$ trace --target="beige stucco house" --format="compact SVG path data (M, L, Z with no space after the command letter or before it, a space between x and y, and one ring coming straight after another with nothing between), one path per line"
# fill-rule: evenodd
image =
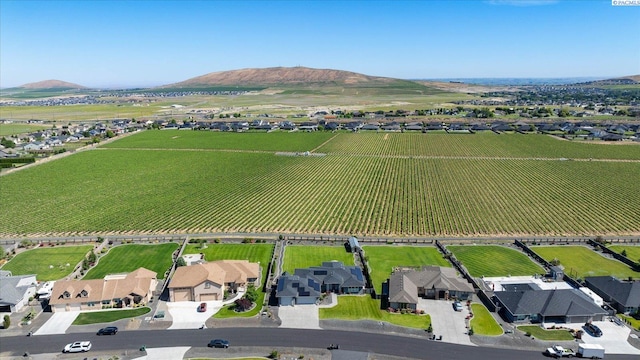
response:
M157 273L141 267L131 273L107 275L104 279L86 280L63 280L55 282L49 303L53 312L66 311L93 310L99 310L105 307L132 307L136 305L145 305L149 300L157 284Z
M246 260L224 260L218 261L179 267L176 270L168 286L170 298L170 301L198 301L219 300L223 299L225 290L231 292L235 292L244 289L251 284L258 288L260 284L260 267L258 263L251 263Z

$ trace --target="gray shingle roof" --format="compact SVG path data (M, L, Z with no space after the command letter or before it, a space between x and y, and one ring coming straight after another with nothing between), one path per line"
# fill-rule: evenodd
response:
M557 316L579 316L577 315L592 316L595 314L606 314L606 312L596 304L582 292L576 289L558 289L556 290L536 290L514 291L505 291L495 292L494 294L505 307L514 315L522 315L539 314L544 317Z
M597 277L586 277L585 280L588 286L594 290L596 289L607 295L618 303L625 307L640 307L640 281L632 281L634 282L623 281L611 276L599 276Z
M0 277L0 305L15 305L22 300L26 292L30 286L36 284L32 284L25 286L18 286L19 282L24 278L35 277L35 275L24 275L20 276L6 276Z

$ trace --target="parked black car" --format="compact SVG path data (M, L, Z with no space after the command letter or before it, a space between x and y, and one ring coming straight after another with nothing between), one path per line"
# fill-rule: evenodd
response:
M118 328L116 327L104 327L106 328L101 328L97 333L97 335L114 335L118 332Z
M208 347L221 348L228 348L229 346L229 342L228 340L220 339L213 339L208 343Z
M584 327L586 331L590 334L595 337L598 337L602 336L602 332L600 328L593 324L588 322L589 323L586 323Z

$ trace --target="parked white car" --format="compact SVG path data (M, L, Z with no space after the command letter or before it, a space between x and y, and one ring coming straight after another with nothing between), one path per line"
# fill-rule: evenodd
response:
M90 341L76 341L78 342L71 343L66 345L63 350L64 353L69 353L86 352L90 350L92 346L92 345Z

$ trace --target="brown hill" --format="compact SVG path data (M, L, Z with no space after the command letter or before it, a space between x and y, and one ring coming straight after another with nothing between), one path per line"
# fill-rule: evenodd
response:
M30 83L19 86L20 88L33 89L48 89L63 88L82 89L86 89L86 87L76 84L68 82L57 80L46 80L44 81Z
M183 87L194 87L228 85L273 85L296 84L325 83L332 83L344 85L354 85L368 83L390 83L403 80L380 77L369 76L357 73L345 71L328 69L318 69L303 67L273 67L271 68L252 68L219 72L215 72L192 78L181 82L163 86L164 88Z
M630 76L625 76L616 78L587 82L583 84L593 86L616 85L635 85L640 84L640 75L632 75Z

